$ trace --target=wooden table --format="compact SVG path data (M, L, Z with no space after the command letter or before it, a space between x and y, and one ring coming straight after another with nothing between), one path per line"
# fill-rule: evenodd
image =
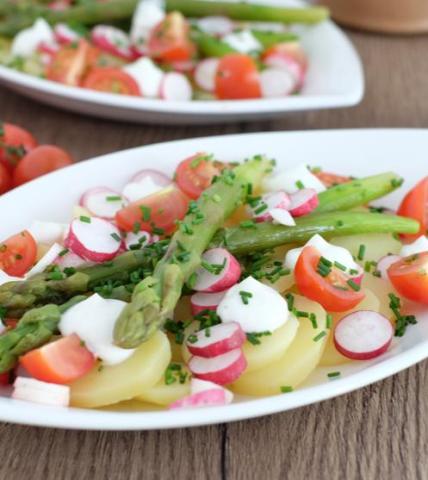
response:
M253 420L224 425L184 430L132 433L79 432L43 429L0 424L0 479L14 480L29 479L184 479L269 479L389 480L428 479L428 361L382 382L336 399L293 411ZM100 154L149 143L196 136L267 130L370 127L428 127L428 63L426 59L427 37L392 38L352 33L352 38L362 56L366 72L367 92L363 103L357 108L298 114L276 121L223 126L155 127L123 124L82 117L43 106L0 89L0 117L30 128L43 143L54 142L68 149L80 160Z

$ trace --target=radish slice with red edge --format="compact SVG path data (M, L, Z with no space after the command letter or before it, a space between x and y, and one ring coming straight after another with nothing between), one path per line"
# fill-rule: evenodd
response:
M38 52L52 56L56 54L59 51L60 47L56 42L43 42L37 47Z
M272 219L270 212L273 209L278 209L287 210L291 207L291 202L290 198L288 194L282 191L278 191L276 192L263 195L260 201L252 208L252 212L257 222L271 221Z
M227 17L221 16L207 16L197 21L198 27L203 31L211 35L221 37L233 32L235 26L234 22Z
M91 33L91 38L94 44L102 50L126 60L134 60L134 54L131 48L129 38L127 34L118 28L108 25L96 25Z
M80 205L88 210L92 215L109 220L114 219L117 212L126 205L126 201L122 195L115 191L107 187L101 187L103 186L93 188L84 193L80 200Z
M194 77L195 82L199 88L205 91L213 93L215 89L215 85L216 73L218 68L219 62L219 58L208 58L199 62L195 70Z
M226 290L221 292L213 293L207 293L199 292L192 295L190 300L191 306L192 315L197 315L203 311L208 310L212 311L216 311L217 307L224 297L226 293Z
M213 406L221 406L229 404L227 396L226 390L221 388L212 388L196 393L187 396L183 398L172 403L169 407L169 409L197 408Z
M348 358L356 360L367 360L375 358L386 352L391 344L394 333L392 325L388 318L374 311L357 311L342 318L337 325L334 332L334 342L337 350L343 355Z
M66 45L70 44L74 42L78 42L81 36L74 30L64 23L59 23L54 26L54 34L57 41L61 44Z
M95 262L102 262L111 260L119 253L121 246L121 236L120 232L113 224L106 220L98 218L81 217L81 218L73 220L67 237L65 241L65 246L78 255L83 258Z
M125 246L127 250L137 250L142 248L152 243L152 236L149 232L143 231L136 232L138 233L129 232L126 234L125 241Z
M168 186L173 182L168 176L161 172L156 170L150 169L145 169L138 172L131 178L130 182L138 183L143 182L148 178L154 183L162 187L163 188Z
M62 254L57 257L54 263L63 269L66 268L78 268L84 266L89 266L91 263L81 257L73 252L65 249Z
M402 257L398 255L387 255L383 257L377 262L376 269L376 271L380 273L382 279L387 280L389 281L389 277L387 272L390 266L399 261L403 258Z
M171 66L173 70L178 72L187 73L191 72L195 69L196 63L194 60L188 60L186 61L179 61L173 62L172 61Z
M172 101L191 101L193 92L191 84L185 75L181 73L175 72L168 72L162 80L160 88L160 95L162 99Z
M293 217L298 217L306 215L310 213L317 208L319 204L319 200L318 195L315 189L307 188L303 188L290 195L291 205L289 210Z
M245 370L247 366L247 362L241 349L237 348L226 353L212 358L206 358L198 356L193 356L189 361L188 366L193 375L197 378L213 382L219 385L224 385L229 384L237 380Z
M187 346L191 354L199 357L210 358L218 356L240 347L243 345L246 339L246 335L239 323L233 322L223 323L197 332L191 335L187 339Z
M262 95L263 97L268 98L284 97L293 93L296 88L296 81L294 76L288 70L277 68L265 68L260 74L260 83Z
M123 188L123 195L131 202L139 200L154 193L156 193L172 184L172 180L167 176L162 173L155 170L147 169L141 171L134 175L128 184Z
M202 256L202 264L196 273L197 278L193 288L195 291L211 293L216 292L220 292L229 288L235 284L239 280L241 273L241 268L237 259L224 248L215 248L205 252Z
M306 73L306 69L302 63L298 61L290 55L288 55L284 52L280 53L273 53L264 58L264 63L265 65L274 69L280 69L285 71L289 73L293 76L295 85L297 89L301 88L305 80Z

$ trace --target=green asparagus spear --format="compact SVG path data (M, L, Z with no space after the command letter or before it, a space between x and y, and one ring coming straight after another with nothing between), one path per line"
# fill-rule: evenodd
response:
M87 297L84 296L76 296L63 305L59 306L51 304L36 309L32 309L23 316L15 329L9 331L0 336L0 374L12 369L20 356L32 350L41 346L50 340L57 330L58 324L61 318L61 314Z
M165 255L155 268L153 276L147 278L135 288L131 302L124 310L116 324L114 335L115 343L124 348L134 348L146 340L163 325L164 321L171 315L180 297L185 282L190 282L201 261L201 256L217 230L232 213L242 201L248 184L258 188L262 178L272 167L269 161L259 156L231 170L225 170L218 178L201 196L197 201L191 204L189 211L171 240L170 245Z
M417 233L419 226L417 221L405 217L376 213L354 212L326 212L307 216L296 219L296 226L286 227L269 223L261 223L256 225L251 230L243 226L219 230L213 238L210 247L219 246L224 246L232 253L236 255L243 255L287 244L304 243L314 235L319 234L327 238L335 236L342 236L371 233Z

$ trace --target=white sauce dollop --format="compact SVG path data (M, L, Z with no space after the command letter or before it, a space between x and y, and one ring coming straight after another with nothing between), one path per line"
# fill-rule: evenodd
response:
M139 86L141 94L145 97L154 98L158 98L160 94L160 88L164 73L160 68L156 66L152 60L148 58L141 58L135 62L127 65L122 69L127 73L136 81Z
M51 222L47 222L34 220L28 230L31 234L36 242L44 244L49 245L55 242L59 242L63 240L65 233L68 229L68 225L59 223Z
M417 240L410 244L406 245L403 246L400 252L401 257L406 257L417 254L425 252L428 252L428 237L424 236L420 236Z
M299 190L299 185L303 188L310 188L314 189L319 193L325 191L326 188L322 182L310 171L306 165L301 164L291 169L282 171L267 177L263 184L263 188L268 191L274 191L283 190L287 193L291 194Z
M223 37L222 40L226 43L232 48L241 53L247 54L248 53L261 51L263 47L260 43L254 36L250 30L244 30L240 32L231 33Z
M35 22L32 27L20 31L15 37L11 47L12 56L30 57L37 49L41 43L47 43L49 44L54 43L55 39L54 33L51 27L43 18L39 18Z
M147 176L140 181L136 182L132 182L126 185L123 190L123 195L131 202L133 202L141 199L158 192L164 189L166 185L161 185L155 182L152 177Z
M131 40L134 44L139 46L143 45L148 38L151 32L165 17L165 11L163 6L163 2L155 0L141 0L137 6L134 12L130 34Z

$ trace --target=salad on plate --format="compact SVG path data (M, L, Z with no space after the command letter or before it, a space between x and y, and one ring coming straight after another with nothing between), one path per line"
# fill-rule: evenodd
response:
M180 162L172 179L155 170L140 170L119 192L107 186L96 186L83 193L66 224L37 219L26 229L0 244L0 311L3 325L0 337L0 378L6 394L17 400L66 407L99 408L130 400L171 409L225 405L233 402L234 395L259 396L286 394L299 387L319 365L330 367L326 382L340 377L340 365L349 362L363 362L384 355L417 320L414 310L418 305L428 305L428 244L427 231L428 177L423 178L404 198L397 213L371 203L402 186L403 180L391 171L360 179L339 176L303 164L277 172L274 161L258 154L240 164L221 162L208 153L196 153Z
M297 33L291 27L296 24L312 25L326 19L329 13L322 7L297 8L227 1L185 0L107 0L35 2L18 0L0 5L0 63L26 73L66 85L104 92L173 101L208 100L233 100L284 97L299 93L305 82L308 60Z

